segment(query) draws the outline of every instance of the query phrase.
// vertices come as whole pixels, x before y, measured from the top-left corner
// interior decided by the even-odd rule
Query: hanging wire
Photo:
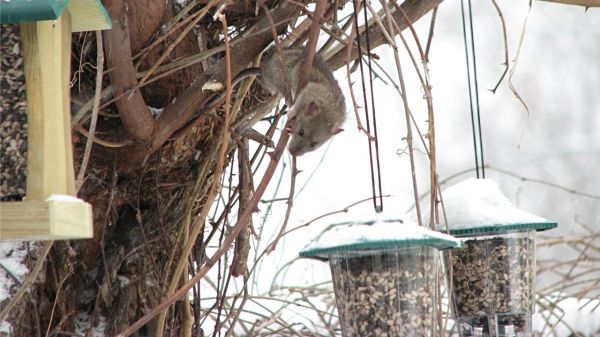
[[[469,12],[470,33],[471,37],[471,50],[474,78],[475,92],[477,113],[477,117],[478,129],[480,157],[481,161],[481,166],[482,178],[485,178],[485,165],[483,148],[483,144],[481,122],[481,118],[479,97],[478,82],[477,69],[476,60],[475,45],[473,23],[472,11],[472,7],[471,0],[468,0]]]
[[[365,31],[365,36],[367,51],[369,74],[369,82],[371,98],[371,114],[373,122],[375,152],[376,164],[377,182],[379,201],[379,205],[375,204],[375,210],[380,213],[383,209],[383,203],[382,182],[379,150],[377,126],[376,115],[373,80],[373,72],[371,54],[371,48],[369,34],[369,30],[368,27]],[[363,0],[363,10],[365,23],[368,23],[367,7],[366,0]],[[372,169],[372,176],[374,176],[376,172]],[[371,168],[373,165],[373,158],[371,158]]]
[[[469,98],[469,104],[471,120],[476,176],[478,178],[485,178],[485,167],[483,145],[481,125],[481,119],[477,73],[475,50],[474,35],[471,0],[468,0],[469,24],[470,33],[471,61],[469,59],[469,51],[467,35],[464,0],[461,0],[461,11],[465,56],[467,67],[468,86]],[[477,122],[477,127],[475,123],[475,116],[473,98],[473,94],[475,97],[475,102]],[[474,93],[470,82],[474,82]],[[471,64],[473,69],[473,76],[471,73]]]
[[[374,124],[375,149],[377,160],[377,178],[379,189],[379,203],[378,205],[376,186],[376,172],[373,157],[373,142],[368,138],[369,148],[369,154],[371,174],[372,194],[373,205],[376,212],[381,212],[383,208],[382,199],[381,179],[379,165],[378,146],[376,132],[376,127]],[[358,33],[356,41],[357,43],[359,68],[361,76],[361,82],[364,104],[367,133],[371,134],[368,99],[366,89],[365,77],[362,48],[359,34]],[[354,17],[355,26],[357,30],[359,26],[358,21],[358,17],[360,10],[357,4],[359,0],[353,1]],[[372,84],[372,70],[369,57],[369,70],[371,89],[371,102],[374,111],[374,96]],[[368,28],[365,30],[368,55],[370,55],[370,45],[369,41]],[[366,5],[363,0],[363,6],[365,9],[365,24],[368,23],[366,11]]]

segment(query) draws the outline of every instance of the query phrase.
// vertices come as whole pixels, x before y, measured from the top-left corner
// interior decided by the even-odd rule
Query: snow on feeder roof
[[[313,258],[325,260],[332,256],[349,252],[378,250],[379,251],[389,251],[407,247],[426,246],[442,249],[461,247],[460,241],[452,236],[431,230],[413,223],[406,223],[399,219],[386,219],[384,220],[374,220],[355,222],[348,222],[332,225],[328,228],[315,240],[303,249],[300,253],[301,257]]]
[[[445,255],[446,265],[452,267],[452,273],[447,275],[452,285],[452,297],[453,314],[458,323],[460,337],[478,336],[493,337],[516,336],[531,336],[532,326],[532,317],[535,307],[535,232],[556,227],[556,223],[513,207],[494,181],[487,179],[469,179],[446,189],[443,195],[450,234],[463,238],[464,248]]]
[[[346,337],[406,336],[438,337],[438,325],[437,311],[439,298],[437,291],[438,249],[454,248],[461,245],[460,240],[449,235],[430,230],[414,223],[405,223],[397,218],[391,218],[387,215],[379,214],[376,220],[346,222],[330,226],[319,237],[300,252],[300,256],[329,261],[342,334]]]
[[[557,223],[514,207],[501,191],[497,183],[490,179],[480,179],[470,178],[446,189],[443,194],[449,229],[450,234],[457,236],[485,235],[532,229],[540,231],[557,227]]]

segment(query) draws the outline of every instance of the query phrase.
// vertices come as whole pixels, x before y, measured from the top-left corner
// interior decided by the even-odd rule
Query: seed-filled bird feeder
[[[91,205],[75,198],[76,194],[71,136],[70,88],[71,74],[71,37],[74,32],[109,29],[113,24],[100,0],[4,0],[0,2],[0,24],[21,24],[21,39],[26,86],[28,118],[27,173],[27,192],[23,201],[0,203],[0,240],[49,240],[89,238],[93,236]]]
[[[536,232],[557,227],[556,223],[512,207],[509,201],[501,192],[497,184],[489,179],[469,179],[447,189],[443,194],[448,217],[449,233],[462,239],[464,248],[446,253],[446,264],[452,296],[453,312],[458,324],[460,337],[494,337],[531,336],[532,315],[535,309],[535,246]]]
[[[333,225],[316,240],[300,252],[300,256],[329,261],[341,327],[344,337],[407,336],[438,337],[437,320],[437,292],[438,250],[459,247],[460,241],[452,236],[430,230],[420,226],[405,223],[401,220],[385,220]]]

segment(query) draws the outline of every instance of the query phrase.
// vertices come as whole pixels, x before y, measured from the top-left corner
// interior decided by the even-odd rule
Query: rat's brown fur
[[[266,56],[267,62],[259,68],[248,68],[238,74],[232,82],[232,87],[246,77],[260,75],[262,84],[273,94],[280,94],[284,96],[291,94],[295,102],[287,115],[291,120],[292,137],[288,149],[292,155],[299,156],[316,149],[340,131],[346,115],[345,99],[339,86],[331,70],[319,55],[315,54],[308,83],[296,98],[295,96],[304,59],[304,49],[284,49],[281,56],[272,51],[270,56]],[[207,107],[212,107],[226,95],[222,93],[207,103]],[[286,66],[282,67],[281,58]]]
[[[299,156],[316,149],[341,130],[341,126],[344,122],[346,113],[345,100],[341,90],[331,70],[317,53],[314,58],[311,71],[307,85],[294,100],[294,104],[290,110],[289,116],[292,120],[291,125],[293,134],[288,149],[292,155]],[[285,49],[281,56],[286,66],[283,70],[279,55],[274,53],[264,66],[262,73],[262,83],[273,93],[285,94],[287,90],[291,90],[292,98],[296,91],[305,54],[303,49]],[[289,82],[286,87],[283,71],[285,71]]]

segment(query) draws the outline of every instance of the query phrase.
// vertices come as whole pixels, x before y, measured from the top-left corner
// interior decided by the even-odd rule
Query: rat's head
[[[289,152],[295,156],[301,156],[318,148],[322,145],[334,135],[342,131],[340,127],[341,123],[337,120],[331,120],[330,114],[318,110],[324,108],[319,106],[314,102],[310,102],[303,111],[297,111],[292,118],[291,123],[291,140],[288,146]]]

